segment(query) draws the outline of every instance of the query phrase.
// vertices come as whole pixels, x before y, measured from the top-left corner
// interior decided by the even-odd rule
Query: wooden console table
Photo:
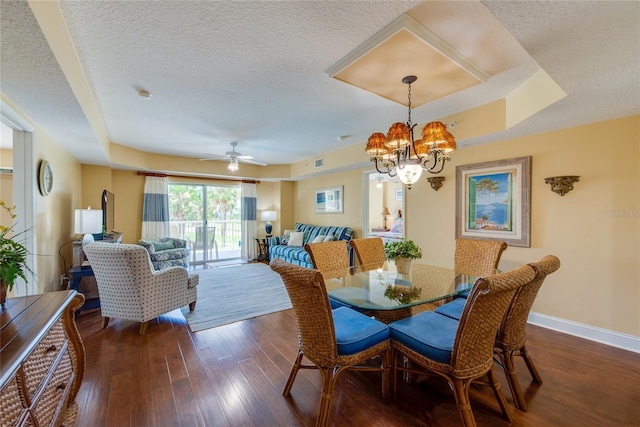
[[[85,350],[74,320],[74,312],[84,303],[84,297],[74,291],[60,291],[24,297],[9,298],[5,308],[0,311],[0,424],[4,426],[70,426],[74,424],[78,409],[75,399],[83,379],[85,364]]]

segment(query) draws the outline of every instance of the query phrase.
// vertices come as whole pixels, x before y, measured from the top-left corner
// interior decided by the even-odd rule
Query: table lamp
[[[386,230],[388,230],[387,225],[387,216],[391,215],[387,207],[384,207],[382,212],[381,214],[383,217],[383,228]]]
[[[261,212],[261,219],[262,221],[266,221],[265,229],[267,237],[271,237],[272,228],[272,224],[271,221],[275,221],[276,219],[276,211],[268,210]]]
[[[102,210],[92,210],[89,205],[88,209],[75,209],[75,223],[74,232],[77,234],[84,234],[82,241],[82,247],[94,241],[93,234],[103,233],[103,215]]]

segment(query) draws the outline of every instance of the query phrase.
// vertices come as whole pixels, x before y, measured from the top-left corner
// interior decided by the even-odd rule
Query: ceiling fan
[[[237,140],[230,143],[232,147],[232,151],[226,151],[224,155],[211,155],[206,158],[197,159],[201,161],[216,160],[223,160],[227,159],[230,161],[229,166],[229,170],[234,171],[238,169],[238,163],[245,163],[258,165],[263,166],[267,166],[267,163],[256,161],[253,156],[247,155],[243,155],[235,149],[238,144]]]

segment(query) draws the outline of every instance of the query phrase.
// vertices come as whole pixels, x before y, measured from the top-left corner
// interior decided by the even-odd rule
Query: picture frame
[[[343,213],[343,186],[336,186],[334,187],[329,187],[316,189],[315,194],[315,213]]]
[[[396,189],[395,192],[395,200],[397,201],[401,201],[403,197],[403,190],[401,189]]]
[[[486,239],[503,241],[512,246],[530,247],[530,228],[531,156],[456,166],[456,238]]]

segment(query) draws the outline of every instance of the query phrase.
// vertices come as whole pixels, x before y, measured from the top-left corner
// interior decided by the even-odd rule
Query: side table
[[[94,277],[94,272],[90,266],[73,266],[68,273],[72,275],[72,279],[70,284],[70,288],[80,293],[80,282],[82,277]],[[100,308],[100,298],[92,298],[90,299],[85,299],[84,303],[77,311],[78,314],[81,310],[97,308]]]
[[[265,238],[255,238],[256,241],[258,246],[258,256],[257,261],[262,262],[268,263],[269,261],[269,247],[268,240]]]

